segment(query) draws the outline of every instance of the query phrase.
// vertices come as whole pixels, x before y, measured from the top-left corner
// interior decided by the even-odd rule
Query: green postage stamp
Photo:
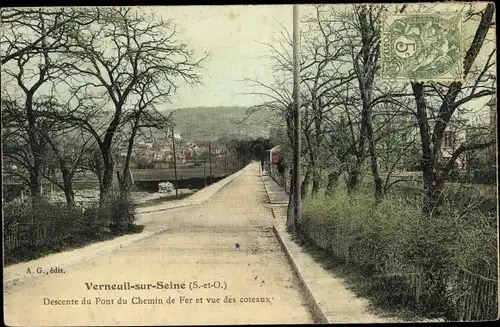
[[[461,14],[414,13],[410,14],[395,14],[387,13],[382,21],[381,48],[381,78],[388,80],[417,80],[421,81],[432,80],[451,81],[462,80],[463,74],[463,30]]]

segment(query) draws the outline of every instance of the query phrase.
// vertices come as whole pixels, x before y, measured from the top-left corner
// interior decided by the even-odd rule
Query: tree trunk
[[[363,102],[363,107],[365,108],[363,111],[363,121],[366,125],[365,128],[371,162],[371,169],[375,185],[375,197],[378,201],[383,195],[383,189],[382,180],[379,173],[378,160],[374,138],[373,131],[372,108],[369,102],[371,99],[371,95],[372,89],[370,84],[367,88],[367,92],[364,92],[365,94]]]
[[[301,184],[301,199],[304,199],[307,195],[311,178],[311,174],[312,168],[310,167],[309,166],[304,177],[304,179]]]
[[[125,101],[126,97],[121,97],[120,101],[115,102],[115,111],[113,119],[110,123],[106,131],[103,141],[99,145],[99,149],[102,157],[103,163],[103,176],[101,193],[100,200],[105,200],[111,192],[112,188],[113,178],[115,166],[112,153],[112,147],[114,135],[120,123],[121,118],[122,114],[122,107]],[[114,95],[111,96],[114,98]]]
[[[374,143],[371,139],[369,143],[370,150],[371,164],[371,168],[374,180],[375,186],[375,197],[378,201],[379,200],[383,197],[383,185],[382,180],[379,173],[377,156]]]
[[[65,195],[66,201],[68,207],[73,207],[75,206],[74,197],[74,192],[72,188],[72,184],[70,172],[66,169],[62,168],[61,171],[63,179],[63,186],[64,186],[63,190]]]
[[[434,216],[439,215],[439,208],[442,203],[442,194],[444,186],[444,182],[436,177],[432,171],[423,171],[424,191],[424,200],[423,211],[429,216]]]
[[[26,93],[26,100],[25,102],[28,126],[28,136],[31,153],[33,157],[33,164],[29,173],[30,189],[30,195],[33,205],[39,202],[41,198],[41,180],[40,176],[42,165],[42,156],[40,146],[40,142],[38,134],[36,130],[37,129],[35,119],[35,115],[33,111],[33,94],[34,90]]]
[[[360,171],[361,173],[362,161],[363,161],[361,157],[357,157],[355,164],[355,165],[349,172],[348,177],[348,181],[347,186],[348,194],[351,194],[357,189],[359,181]]]
[[[103,176],[102,171],[98,163],[96,163],[94,167],[93,165],[93,172],[95,173],[98,180],[99,186],[99,207],[103,207],[102,206],[104,203],[104,192],[105,194],[103,183]]]
[[[74,192],[72,188],[72,184],[71,183],[67,185],[65,183],[64,187],[64,190],[66,201],[68,207],[73,207],[75,206],[74,197]]]
[[[350,172],[349,173],[349,178],[347,186],[348,194],[351,194],[356,190],[358,182],[359,175],[359,171],[355,170],[354,170]]]
[[[371,168],[375,184],[375,198],[379,198],[383,195],[382,182],[378,170],[377,157],[373,132],[372,109],[372,98],[374,78],[378,68],[379,46],[377,39],[377,30],[371,18],[373,13],[374,8],[370,6],[368,10],[365,6],[358,14],[358,19],[361,29],[361,40],[362,46],[360,52],[361,57],[363,58],[361,62],[356,61],[355,65],[362,103],[362,115],[360,139],[360,143],[358,153],[364,155],[364,144],[367,140],[371,161]],[[351,176],[350,192],[357,186],[357,177]],[[355,175],[358,174],[361,165],[357,165]]]
[[[422,152],[421,158],[422,172],[422,176],[424,187],[424,199],[423,212],[429,216],[435,215],[439,214],[438,209],[442,202],[442,193],[447,175],[447,171],[440,168],[440,151],[444,132],[457,107],[453,105],[462,88],[462,82],[458,81],[450,84],[440,107],[432,134],[429,124],[429,119],[427,115],[427,107],[425,99],[423,83],[412,82],[411,84],[416,104],[416,113],[420,136]],[[471,67],[481,49],[486,36],[490,28],[495,9],[494,4],[490,3],[486,7],[482,14],[481,20],[478,26],[473,40],[465,56],[463,64],[464,76],[468,75]]]
[[[127,156],[126,156],[121,178],[120,185],[120,190],[122,194],[123,195],[128,193],[130,189],[131,185],[130,166],[130,162],[133,149],[134,142],[137,130],[137,120],[132,129],[131,135],[128,141]]]
[[[314,117],[315,127],[315,133],[316,143],[314,159],[315,159],[314,163],[316,164],[319,160],[320,155],[321,151],[322,137],[323,136],[322,125],[324,117],[323,116],[323,105],[321,97],[317,97],[319,98],[312,102],[316,104],[316,108]],[[314,166],[314,170],[312,191],[312,195],[318,194],[321,184],[321,171],[318,167]]]
[[[114,170],[114,163],[110,155],[106,154],[103,158],[103,173],[101,191],[101,197],[100,195],[101,200],[105,200],[110,194],[112,190],[112,186]]]
[[[348,194],[350,194],[356,190],[358,186],[360,173],[363,165],[366,149],[366,124],[362,122],[360,130],[360,136],[359,140],[358,147],[355,153],[356,159],[354,165],[354,167],[349,170],[349,175],[347,187],[348,191]]]
[[[437,158],[433,154],[432,148],[430,127],[428,123],[427,110],[423,90],[423,83],[412,83],[412,88],[416,102],[417,112],[417,119],[420,135],[422,152],[421,157],[422,175],[424,187],[424,195],[423,212],[430,216],[432,215],[437,203],[436,201],[438,196],[435,191],[437,169],[436,164]]]
[[[100,179],[99,191],[99,207],[102,208],[104,204],[105,200],[105,192],[104,187],[102,181],[102,179]]]
[[[339,178],[342,173],[342,169],[341,171],[340,169],[333,172],[329,173],[328,178],[328,183],[326,189],[326,195],[333,195],[334,192],[336,188],[338,181]]]
[[[30,197],[33,205],[38,204],[36,203],[40,202],[41,196],[41,182],[40,180],[39,169],[34,168],[30,173],[29,179],[30,185],[29,184],[30,192]]]
[[[314,170],[312,188],[312,195],[314,195],[318,194],[321,184],[321,175],[315,170]]]
[[[294,178],[294,174],[293,169],[290,169],[290,183],[289,200],[287,208],[287,214],[286,227],[288,232],[292,232],[294,220],[294,209],[293,211],[294,205],[294,197],[293,199],[295,186]]]

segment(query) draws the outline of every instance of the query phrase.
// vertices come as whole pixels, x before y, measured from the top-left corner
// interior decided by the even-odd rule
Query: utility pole
[[[175,184],[176,199],[178,199],[178,181],[177,176],[176,157],[175,141],[174,134],[174,127],[171,128],[172,138],[173,150],[174,168],[174,172],[175,180],[176,186]]]
[[[294,190],[293,194],[294,204],[293,231],[294,240],[298,240],[297,229],[297,225],[300,220],[301,210],[301,183],[300,160],[301,145],[300,138],[301,125],[300,114],[300,50],[299,10],[298,5],[293,5],[293,48],[294,78],[294,99],[295,109],[294,152]]]
[[[207,187],[206,171],[206,161],[204,158],[203,163],[203,167],[204,179],[205,187]]]
[[[225,170],[225,175],[227,175],[227,141],[225,144],[225,150],[224,154],[225,166],[224,164]]]
[[[212,165],[211,148],[211,143],[210,140],[208,144],[209,148],[209,171],[210,181],[212,181]]]

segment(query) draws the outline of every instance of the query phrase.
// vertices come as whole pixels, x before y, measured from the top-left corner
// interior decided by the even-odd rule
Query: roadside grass
[[[316,245],[310,238],[306,237],[302,245],[303,250],[325,269],[331,272],[337,277],[342,279],[346,287],[353,292],[356,296],[370,298],[370,285],[365,276],[359,273],[356,269],[346,266],[344,262],[332,256],[331,252]],[[400,307],[392,306],[382,302],[370,302],[368,309],[373,313],[381,317],[385,317],[394,319],[398,321],[413,322],[423,321],[426,318],[410,310]]]
[[[141,203],[136,204],[136,207],[139,208],[149,207],[161,204],[165,202],[183,199],[193,194],[194,193],[186,193],[182,194],[179,194],[177,198],[175,197],[177,196],[173,195],[164,196],[146,201]]]
[[[429,219],[421,214],[421,195],[413,185],[398,185],[378,204],[373,197],[373,184],[368,181],[362,183],[357,191],[350,195],[340,186],[332,196],[326,196],[322,192],[314,197],[309,196],[304,200],[302,210],[302,232],[308,244],[304,248],[315,258],[344,279],[348,285],[356,294],[370,299],[376,308],[404,320],[419,321],[423,319],[444,319],[453,320],[462,315],[461,299],[466,293],[482,300],[470,300],[489,304],[482,311],[488,317],[495,314],[498,303],[498,294],[483,292],[486,286],[476,286],[472,289],[469,281],[465,280],[456,273],[463,268],[480,274],[497,276],[497,237],[496,200],[492,196],[492,188],[469,185],[452,185],[446,188],[442,215]],[[417,273],[421,277],[420,287],[413,279]]]
[[[48,255],[78,249],[94,243],[110,240],[118,236],[110,233],[102,233],[92,237],[74,237],[49,244],[40,246],[25,246],[14,249],[4,256],[4,265],[7,266],[14,264],[38,259]]]
[[[74,181],[73,186],[74,191],[83,190],[99,190],[99,183],[97,182],[75,182]],[[54,188],[55,189],[56,189],[55,185]],[[59,191],[58,187],[57,190]]]
[[[96,202],[93,206],[85,209],[67,206],[63,203],[52,203],[43,201],[33,207],[30,203],[17,201],[5,203],[3,208],[4,222],[4,265],[10,265],[21,262],[32,260],[51,254],[83,247],[93,243],[109,240],[121,235],[141,233],[145,225],[135,225],[135,204],[127,198],[109,197],[103,206],[99,207]]]

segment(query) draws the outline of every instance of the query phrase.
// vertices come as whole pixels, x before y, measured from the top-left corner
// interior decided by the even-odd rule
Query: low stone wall
[[[203,189],[205,186],[205,178],[201,177],[195,177],[197,178],[181,179],[177,181],[179,189]],[[149,181],[136,181],[134,184],[136,189],[141,191],[152,192],[158,192],[158,183],[163,182],[171,182],[175,187],[176,183],[175,179],[173,180]],[[206,186],[213,184],[225,178],[227,176],[220,176],[218,177],[213,177],[212,179],[209,177],[206,178]]]
[[[89,206],[99,201],[99,190],[80,190],[75,192],[75,205],[85,207]],[[169,193],[165,193],[153,192],[155,193],[141,191],[137,192],[131,192],[131,197],[134,202],[138,203],[142,203],[151,200],[171,195],[175,195],[175,190]],[[58,202],[65,203],[66,201],[65,196],[63,192],[54,192],[48,196],[49,201],[54,203]],[[179,195],[186,194],[191,194],[196,191],[189,189],[179,189],[178,191]]]

